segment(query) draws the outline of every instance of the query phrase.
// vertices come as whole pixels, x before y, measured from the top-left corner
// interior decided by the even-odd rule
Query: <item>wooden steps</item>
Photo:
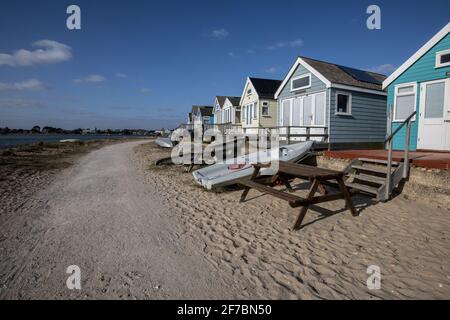
[[[380,177],[378,176],[361,173],[353,175],[350,175],[350,178],[370,183],[375,184],[381,185],[385,183],[386,179],[385,177]]]
[[[358,190],[363,192],[368,193],[372,195],[377,196],[378,192],[378,188],[369,186],[364,184],[350,182],[346,182],[346,186],[350,188]]]
[[[388,161],[386,160],[375,159],[363,158],[359,158],[359,160],[365,163],[367,163],[382,164],[387,165]],[[397,166],[401,163],[394,161],[392,161],[392,165],[395,166]]]
[[[385,201],[389,199],[386,196],[386,190],[388,167],[388,162],[384,160],[371,159],[365,158],[360,158],[353,161],[344,171],[346,174],[345,185],[353,190],[368,194],[380,201]],[[392,189],[398,186],[402,180],[403,163],[395,162],[393,160],[391,170],[391,177]]]
[[[374,167],[365,166],[361,165],[355,165],[351,168],[361,171],[387,175],[387,167],[381,167],[380,165],[380,168]],[[395,171],[395,168],[393,168],[392,167],[391,172]]]

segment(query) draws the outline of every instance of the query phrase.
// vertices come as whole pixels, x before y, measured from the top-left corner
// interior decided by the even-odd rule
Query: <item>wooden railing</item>
[[[392,191],[392,169],[393,147],[393,139],[400,131],[406,124],[406,138],[404,152],[404,156],[402,177],[405,179],[408,178],[410,165],[409,164],[409,156],[410,140],[412,120],[417,112],[415,111],[404,121],[388,136],[384,142],[388,151],[387,169],[386,182],[386,186],[385,190],[386,194],[386,199],[389,199],[390,195]],[[392,122],[390,125],[392,126]]]
[[[265,132],[269,135],[275,130],[278,135],[280,139],[285,140],[289,144],[294,141],[296,141],[295,138],[305,138],[306,141],[312,140],[314,138],[321,138],[322,142],[327,142],[329,137],[328,131],[328,127],[302,126],[283,126],[265,127],[259,126],[242,128],[241,124],[226,123],[228,124],[204,124],[201,126],[204,132],[210,129],[215,129],[219,131],[223,134],[234,131],[238,132],[242,132],[243,134],[248,135],[253,131],[257,131],[259,133]],[[192,131],[197,126],[193,124],[183,124],[178,127]],[[315,129],[322,129],[323,133],[311,133]],[[295,131],[304,131],[304,133],[299,133]]]
[[[279,138],[285,140],[288,145],[293,141],[294,138],[303,138],[307,141],[311,140],[311,138],[322,138],[322,142],[327,142],[329,136],[327,127],[303,126],[277,126],[273,127],[246,127],[245,130],[248,131],[257,129],[258,130],[267,130],[269,134],[272,130],[276,130]],[[314,129],[322,129],[324,133],[310,133]],[[304,129],[306,133],[296,133],[295,131],[303,130]]]

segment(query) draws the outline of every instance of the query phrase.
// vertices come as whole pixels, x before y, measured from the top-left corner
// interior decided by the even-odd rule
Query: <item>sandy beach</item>
[[[400,196],[387,203],[376,203],[363,196],[354,197],[354,201],[361,215],[355,218],[344,207],[344,201],[340,200],[315,206],[306,216],[303,229],[296,232],[290,231],[299,209],[293,209],[285,202],[252,190],[246,203],[238,203],[242,190],[237,190],[218,193],[206,191],[195,184],[191,175],[179,167],[153,167],[152,162],[168,153],[150,144],[139,146],[136,150],[142,166],[146,169],[147,183],[154,188],[166,205],[173,208],[174,215],[181,219],[185,230],[203,243],[205,258],[222,273],[228,273],[239,279],[248,279],[252,285],[240,294],[244,298],[285,299],[428,299],[433,298],[446,299],[450,298],[450,251],[448,210],[410,200],[407,196]],[[366,284],[368,276],[366,268],[372,264],[381,268],[382,284],[381,290],[368,290]],[[307,190],[301,190],[299,194],[306,194]]]
[[[191,174],[176,166],[155,167],[153,162],[169,153],[158,148],[152,143],[140,141],[109,145],[85,155],[74,164],[41,183],[41,188],[34,189],[19,200],[2,190],[0,222],[0,299],[63,299],[67,298],[96,299],[391,299],[450,299],[450,253],[448,210],[413,201],[401,195],[386,203],[375,203],[360,195],[353,200],[362,214],[354,218],[344,207],[344,201],[340,200],[313,207],[305,219],[304,228],[294,233],[291,229],[298,210],[290,208],[287,203],[251,190],[247,203],[238,203],[241,192],[238,188],[224,192],[207,192],[195,184]],[[66,288],[66,267],[74,264],[81,268],[82,290],[71,291]],[[371,265],[379,266],[381,271],[381,290],[367,289],[367,268]]]

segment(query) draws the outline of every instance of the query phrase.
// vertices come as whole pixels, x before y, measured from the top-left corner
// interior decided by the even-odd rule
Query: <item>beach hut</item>
[[[214,112],[214,124],[215,124],[219,125],[223,123],[222,120],[222,115],[223,105],[226,99],[226,97],[224,96],[216,96],[214,102],[214,109],[213,114]]]
[[[278,124],[280,128],[280,140],[305,140],[309,139],[322,141],[332,148],[355,148],[382,147],[386,134],[386,94],[382,88],[382,82],[387,78],[380,74],[343,66],[332,63],[304,57],[298,57],[294,63],[276,92],[275,97],[278,102]]]
[[[282,82],[280,80],[264,79],[249,77],[246,81],[242,95],[239,104],[241,108],[241,125],[245,134],[258,134],[258,129],[263,128],[273,127],[277,125],[277,102],[275,99],[275,93]]]
[[[240,124],[241,120],[240,118],[241,116],[240,99],[242,97],[226,97],[225,101],[223,105],[223,124]]]
[[[235,124],[240,123],[240,108],[239,104],[240,100],[240,97],[228,96],[216,96],[214,103],[214,124],[220,125],[227,124]]]
[[[193,119],[192,112],[189,112],[187,116],[187,122],[185,123],[189,124],[193,124]]]
[[[193,122],[194,126],[197,125],[205,125],[214,124],[214,121],[213,106],[207,106],[193,105],[192,108]]]
[[[412,120],[410,131],[410,150],[440,150],[450,151],[450,22],[442,29],[404,63],[389,77],[383,83],[383,89],[387,89],[388,97],[388,111],[391,116],[391,130],[395,131],[415,110],[416,114]],[[403,126],[401,130],[394,138],[393,149],[405,149],[407,126]]]

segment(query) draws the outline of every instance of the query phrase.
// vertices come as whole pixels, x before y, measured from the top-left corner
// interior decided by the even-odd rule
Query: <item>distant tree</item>
[[[41,131],[40,126],[36,126],[38,125],[34,126],[31,130],[32,133],[40,133]]]
[[[10,133],[11,130],[7,127],[3,128],[0,128],[0,134],[6,134]]]

